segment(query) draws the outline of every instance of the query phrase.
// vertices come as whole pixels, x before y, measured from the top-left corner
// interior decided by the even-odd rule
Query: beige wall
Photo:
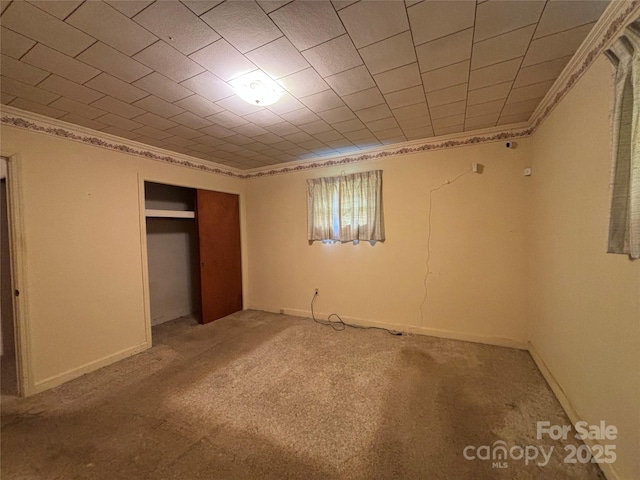
[[[2,127],[2,155],[20,155],[12,160],[21,191],[19,201],[22,214],[24,269],[26,284],[21,286],[29,331],[30,386],[36,390],[44,389],[149,346],[146,305],[143,281],[145,258],[143,251],[141,213],[140,178],[160,182],[243,194],[245,185],[241,181],[125,154],[10,127]]]
[[[625,256],[606,254],[611,156],[610,151],[610,108],[612,96],[612,71],[606,60],[600,58],[534,135],[531,216],[532,225],[529,252],[532,272],[530,306],[531,342],[581,418],[593,424],[603,420],[618,427],[620,434],[617,444],[618,459],[613,466],[622,479],[640,478],[640,323],[640,263]]]
[[[519,346],[525,342],[526,282],[524,242],[527,219],[523,217],[527,179],[522,174],[530,149],[530,139],[523,139],[516,150],[507,150],[502,142],[416,154],[341,167],[326,168],[249,180],[247,202],[250,297],[250,307],[309,316],[314,287],[321,290],[314,309],[322,315],[335,312],[347,319],[361,323],[377,323],[404,330]],[[309,246],[306,237],[306,179],[382,168],[387,240],[374,246],[367,243],[327,245],[317,242]],[[431,252],[428,297],[421,319],[427,249],[429,191],[471,168],[473,161],[485,165],[482,175],[469,174],[433,194]]]

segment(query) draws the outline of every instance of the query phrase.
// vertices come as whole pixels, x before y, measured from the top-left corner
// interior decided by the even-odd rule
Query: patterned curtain
[[[377,170],[333,177],[326,177],[307,180],[308,228],[308,241],[312,242],[317,240],[346,242],[355,241],[385,241],[382,197],[382,170]]]
[[[613,113],[613,160],[611,208],[608,247],[608,253],[628,254],[632,258],[640,258],[640,21],[636,21],[625,29],[623,33],[606,53],[616,68],[615,83],[615,97]]]

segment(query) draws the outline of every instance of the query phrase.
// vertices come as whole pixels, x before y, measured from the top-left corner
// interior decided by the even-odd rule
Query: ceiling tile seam
[[[582,28],[586,26],[596,24],[597,20],[595,22],[593,21],[578,25],[565,29],[561,30],[545,35],[535,38],[531,41],[535,41],[543,39],[547,39],[551,37],[576,30]],[[617,0],[613,0],[611,1],[615,1]],[[535,37],[535,32],[534,35]]]
[[[505,59],[497,62],[484,65],[480,67],[475,68],[470,68],[470,72],[481,70],[485,68],[487,68],[505,63],[511,62],[512,61],[518,58],[524,58],[525,55],[518,55],[518,56]],[[520,70],[519,68],[518,71]]]
[[[466,130],[467,124],[467,117],[468,101],[469,93],[471,90],[470,85],[471,87],[472,58],[471,58],[469,60],[469,68],[467,78],[467,89],[465,99],[465,103],[463,117],[463,130]],[[477,20],[478,6],[478,2],[475,2],[474,9],[474,15],[473,30],[471,52],[471,56],[473,58],[473,47],[476,43],[475,40]]]
[[[465,31],[474,29],[473,25],[472,27],[467,27],[447,34],[421,43],[416,45],[414,39],[414,47],[417,47],[422,46],[426,44],[438,41],[455,35]]]
[[[534,25],[538,25],[540,18],[535,22],[522,26],[506,31],[500,33],[496,35],[489,37],[481,39],[483,40],[474,41],[473,44],[479,44],[487,41],[494,40],[499,37],[513,33],[520,30],[524,30]],[[475,35],[475,28],[474,30],[474,37]]]
[[[265,10],[265,13],[269,16],[275,12],[288,5],[294,1],[295,0],[290,0],[284,4],[279,6],[275,9],[267,13]],[[258,3],[258,4],[263,11],[264,11],[264,9],[260,3]]]

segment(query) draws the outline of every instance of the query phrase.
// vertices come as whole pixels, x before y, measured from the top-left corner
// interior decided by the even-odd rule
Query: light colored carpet
[[[154,348],[27,400],[2,397],[1,479],[290,479],[477,479],[604,478],[596,465],[564,465],[564,443],[536,439],[536,420],[570,424],[527,352],[420,336],[395,337],[380,331],[347,329],[340,333],[306,319],[246,310],[202,327],[189,317],[154,327]],[[491,461],[467,460],[462,456],[465,445],[492,445],[500,439],[508,445],[555,447],[550,463],[544,467],[511,459],[504,469],[492,468]]]

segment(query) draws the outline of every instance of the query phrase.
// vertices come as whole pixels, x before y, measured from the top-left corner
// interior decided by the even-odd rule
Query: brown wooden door
[[[197,190],[196,217],[198,232],[200,263],[201,295],[201,310],[200,323],[208,323],[240,310],[242,310],[242,276],[239,208],[239,196],[220,192]]]

